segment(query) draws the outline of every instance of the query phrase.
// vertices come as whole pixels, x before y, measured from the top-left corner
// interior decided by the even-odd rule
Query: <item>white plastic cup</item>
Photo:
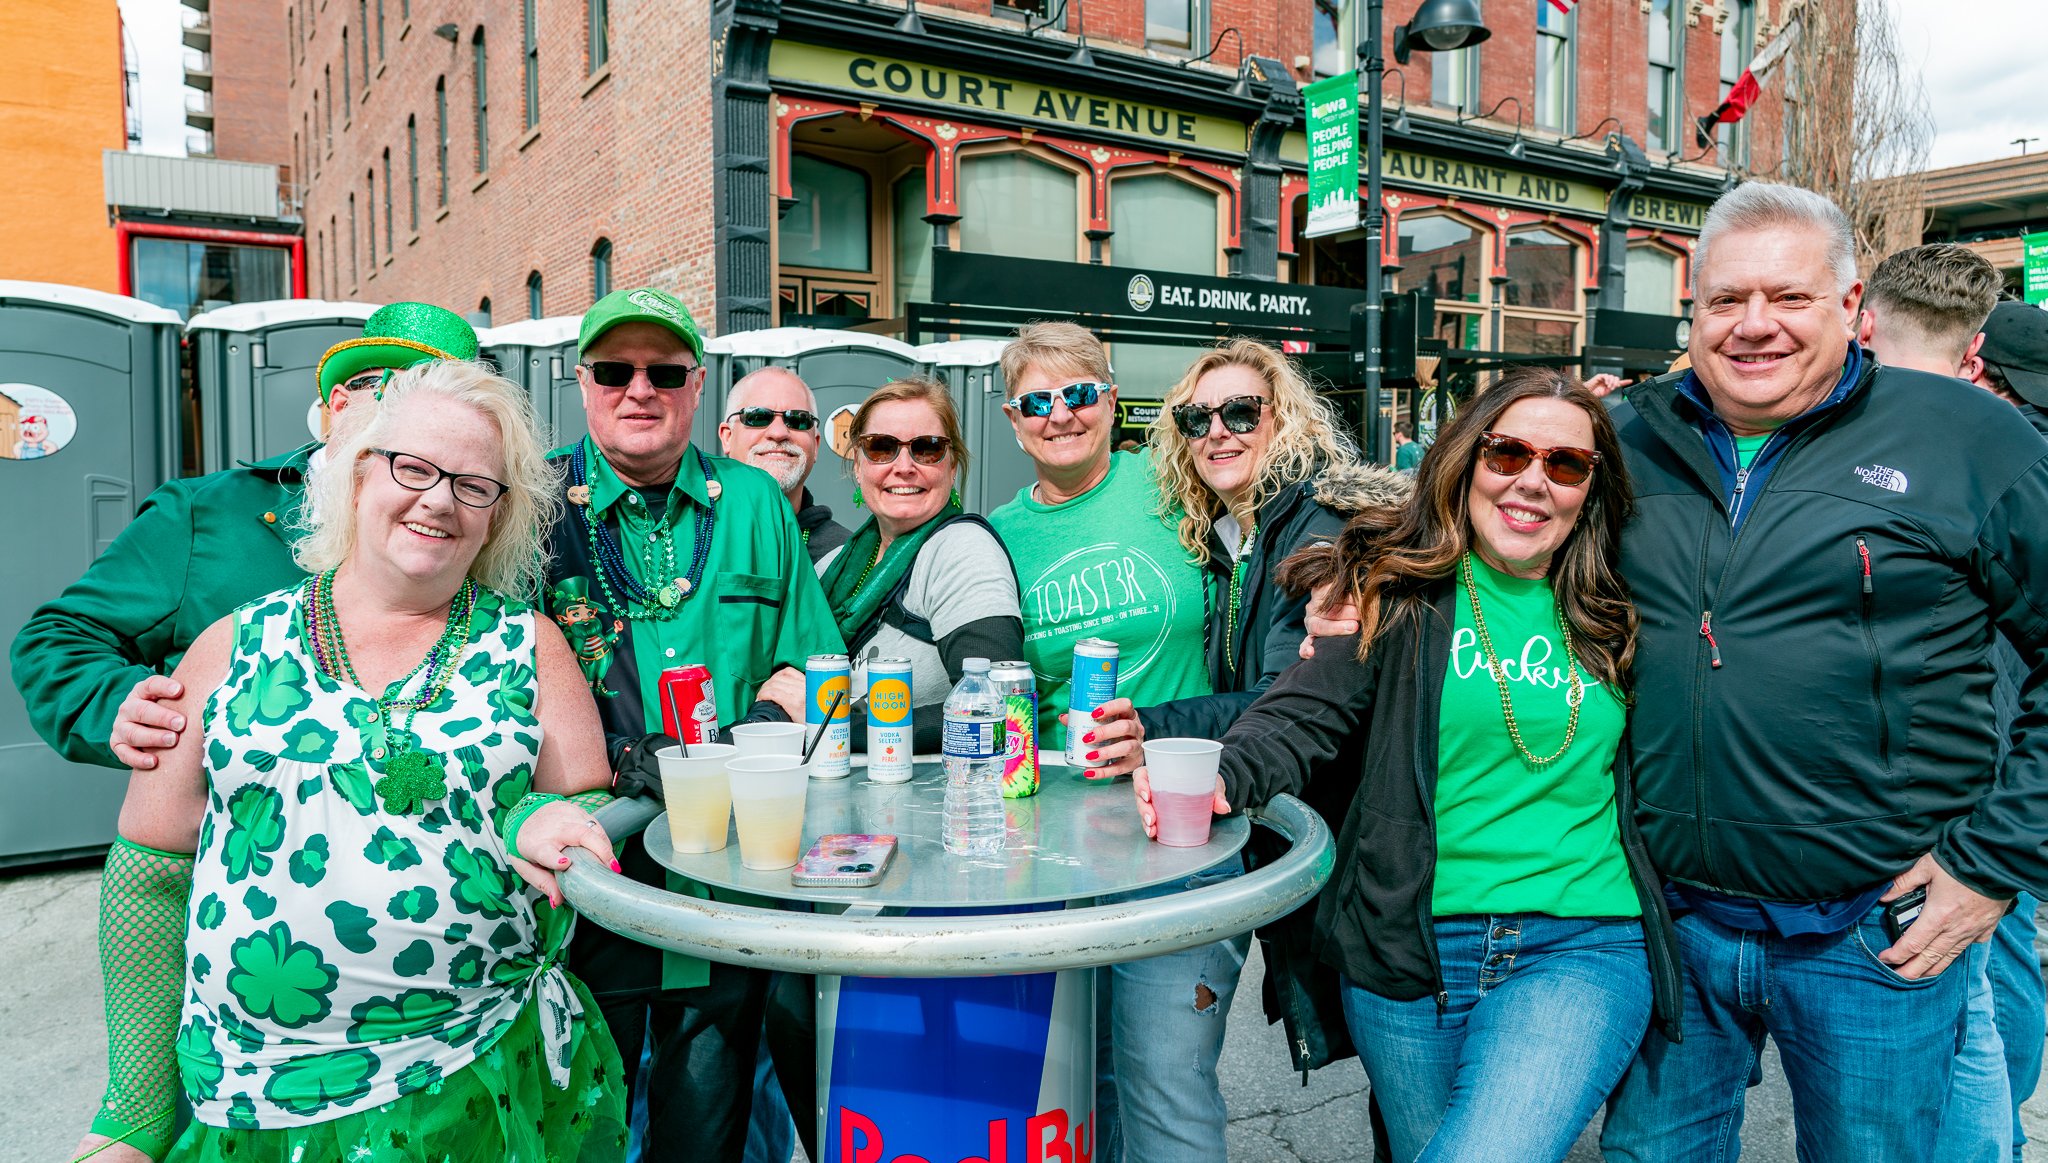
[[[727,846],[731,811],[730,784],[725,765],[737,755],[737,748],[727,743],[692,743],[687,758],[680,747],[666,747],[656,751],[673,848],[676,852],[703,853],[721,851]]]
[[[1157,822],[1157,843],[1177,847],[1200,847],[1208,842],[1222,746],[1220,742],[1202,739],[1168,738],[1142,742]]]
[[[804,724],[794,723],[767,722],[736,725],[726,730],[740,757],[771,756],[794,756],[801,757],[806,739]]]
[[[800,857],[808,774],[797,755],[742,755],[726,762],[734,818],[743,866],[757,870],[775,870],[794,866]]]

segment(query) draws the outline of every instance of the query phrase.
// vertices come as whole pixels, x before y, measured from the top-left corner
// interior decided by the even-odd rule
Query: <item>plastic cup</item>
[[[1157,821],[1157,841],[1165,846],[1198,847],[1207,843],[1214,814],[1213,802],[1220,761],[1221,743],[1212,740],[1170,738],[1144,741],[1143,746]]]
[[[705,853],[723,850],[727,846],[731,809],[730,785],[725,765],[738,751],[732,744],[700,743],[691,745],[687,758],[676,746],[656,751],[673,848],[676,852]]]
[[[787,755],[801,757],[806,740],[804,724],[768,722],[735,725],[727,730],[738,755],[743,757]]]
[[[726,762],[734,817],[743,866],[757,870],[774,870],[795,866],[800,856],[808,775],[798,756],[788,755],[738,756]]]

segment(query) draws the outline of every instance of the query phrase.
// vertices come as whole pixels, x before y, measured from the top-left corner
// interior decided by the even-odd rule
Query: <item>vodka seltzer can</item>
[[[1120,647],[1114,642],[1096,637],[1076,642],[1070,682],[1066,737],[1066,760],[1071,767],[1103,767],[1107,761],[1099,759],[1091,761],[1085,757],[1091,748],[1081,742],[1090,729],[1093,710],[1115,698]]]
[[[846,777],[850,772],[850,732],[851,670],[848,656],[841,654],[810,655],[806,664],[806,707],[805,720],[807,745],[822,731],[824,736],[812,753],[810,772],[811,778],[834,779]],[[828,722],[825,717],[836,695],[839,699],[837,709]]]
[[[1040,784],[1037,726],[1038,700],[1034,673],[1026,661],[1000,661],[991,666],[990,679],[1004,700],[1006,747],[1001,785],[1004,798],[1022,798],[1037,794]]]
[[[911,779],[913,771],[912,663],[907,658],[872,659],[867,666],[867,774],[870,781],[881,783],[901,783]]]
[[[663,669],[657,681],[664,734],[685,744],[718,742],[719,737],[715,691],[711,674],[707,666],[699,663]]]

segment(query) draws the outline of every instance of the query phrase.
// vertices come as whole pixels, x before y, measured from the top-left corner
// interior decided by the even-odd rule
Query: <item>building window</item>
[[[831,270],[864,271],[871,270],[869,180],[861,171],[802,154],[791,155],[791,187],[794,198],[779,226],[780,260],[783,265]]]
[[[409,185],[409,231],[414,234],[418,233],[419,200],[417,131],[416,116],[409,116],[407,124],[407,146]]]
[[[331,154],[333,146],[333,91],[331,66],[323,66],[324,86],[327,98],[325,107],[324,126],[325,147],[327,153]],[[316,106],[320,103],[316,95]]]
[[[1651,6],[1648,18],[1648,45],[1647,92],[1648,102],[1647,145],[1652,151],[1675,152],[1682,148],[1681,128],[1683,112],[1681,72],[1683,23],[1674,11],[1679,0],[1650,0]]]
[[[393,211],[392,172],[392,159],[390,149],[386,148],[382,153],[385,179],[384,213],[386,257],[388,261],[395,252],[395,215]]]
[[[1182,50],[1190,53],[1195,45],[1206,40],[1203,0],[1144,0],[1146,46]]]
[[[608,0],[587,0],[587,42],[588,72],[595,73],[608,62]]]
[[[480,174],[488,171],[488,58],[484,31],[480,26],[473,35],[473,100],[475,155],[475,170]]]
[[[1573,89],[1575,16],[1561,11],[1548,0],[1534,0],[1537,16],[1534,123],[1539,128],[1568,133],[1573,129]]]
[[[317,293],[321,297],[326,297],[326,288],[329,271],[326,259],[326,232],[322,229],[316,229],[316,244],[313,250],[313,258],[320,264],[319,277],[312,281]]]
[[[540,84],[538,62],[537,0],[524,0],[523,12],[524,16],[523,47],[524,71],[525,127],[531,129],[538,124],[540,113]]]
[[[351,290],[360,283],[359,250],[359,239],[357,225],[357,211],[355,194],[351,192],[348,197],[348,209],[350,253]]]
[[[184,317],[232,303],[290,298],[289,251],[281,247],[229,245],[153,237],[136,237],[131,240],[133,296],[180,313]]]
[[[1719,98],[1725,99],[1750,63],[1755,53],[1756,9],[1754,0],[1727,0],[1730,14],[1723,28],[1720,46],[1720,73]],[[1732,167],[1746,166],[1749,159],[1749,122],[1745,120],[1733,124],[1721,123],[1716,131],[1723,164]]]
[[[531,271],[526,281],[529,319],[539,319],[543,317],[543,282],[541,274],[537,271]]]
[[[329,273],[329,282],[328,299],[337,298],[339,291],[339,268],[337,251],[339,239],[338,228],[335,216],[330,215],[330,222],[327,234],[327,242],[328,246],[326,268]]]
[[[1431,71],[1431,103],[1467,113],[1479,107],[1479,46],[1454,51],[1431,53],[1429,67]]]
[[[1354,33],[1355,5],[1352,0],[1312,0],[1312,67],[1316,77],[1325,77],[1339,75],[1355,67],[1355,46],[1358,40]]]
[[[592,298],[593,302],[609,294],[612,288],[612,271],[613,245],[608,239],[599,238],[593,246],[591,253]]]
[[[374,276],[377,259],[376,173],[373,169],[367,172],[364,208],[367,229],[366,240],[370,270]]]
[[[351,122],[353,108],[352,75],[349,50],[349,29],[344,25],[341,34],[342,97],[342,112],[344,129]]]
[[[288,58],[295,62],[298,58],[298,41],[296,11],[295,7],[288,6]]]
[[[1024,152],[1003,152],[967,156],[959,162],[959,247],[961,251],[1073,262],[1079,258],[1079,178],[1074,172]]]
[[[449,142],[445,77],[437,80],[435,95],[436,103],[436,132],[438,171],[438,205],[445,207],[449,199]]]
[[[368,0],[358,0],[359,33],[362,70],[366,88],[370,81],[370,29],[368,7]]]
[[[410,0],[401,0],[400,4],[401,18],[401,23],[409,23],[411,16],[411,4]]]
[[[901,317],[907,314],[907,303],[928,301],[935,228],[924,219],[927,212],[927,171],[921,167],[909,171],[893,183],[891,190],[894,316]]]
[[[1220,200],[1216,192],[1161,172],[1116,179],[1109,187],[1112,232],[1109,259],[1114,265],[1210,276],[1218,274]],[[1120,380],[1145,393],[1171,385],[1187,367],[1190,356],[1184,344],[1139,344],[1125,341],[1113,344],[1112,359]]]
[[[1508,280],[1503,295],[1505,311],[1499,343],[1500,350],[1545,354],[1570,354],[1576,351],[1578,316],[1578,246],[1572,239],[1556,231],[1540,227],[1514,231],[1508,235],[1505,267]]]
[[[1479,349],[1483,347],[1482,291],[1488,274],[1486,235],[1463,221],[1439,213],[1402,214],[1396,230],[1398,270],[1390,279],[1394,293],[1420,289],[1437,299],[1436,337],[1445,340],[1452,348]]]
[[[471,317],[472,325],[478,327],[488,327],[492,325],[492,303],[489,297],[485,296],[480,301],[478,309]]]
[[[994,15],[1026,21],[1036,28],[1049,28],[1066,31],[1066,4],[1061,0],[992,0],[991,10]]]
[[[377,44],[377,57],[380,62],[384,60],[385,54],[385,0],[376,0]]]
[[[1623,307],[1624,311],[1662,315],[1679,314],[1679,256],[1651,243],[1630,244],[1626,253]]]

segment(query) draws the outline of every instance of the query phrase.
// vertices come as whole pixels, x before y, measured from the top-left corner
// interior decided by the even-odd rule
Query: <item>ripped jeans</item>
[[[1216,1074],[1228,1015],[1251,937],[1242,935],[1169,955],[1109,966],[1097,971],[1097,1057],[1096,1118],[1099,1139],[1093,1163],[1147,1163],[1158,1160],[1192,1163],[1226,1163],[1226,1109]],[[1104,904],[1155,897],[1243,875],[1243,860],[1234,856],[1185,880],[1099,900]]]

